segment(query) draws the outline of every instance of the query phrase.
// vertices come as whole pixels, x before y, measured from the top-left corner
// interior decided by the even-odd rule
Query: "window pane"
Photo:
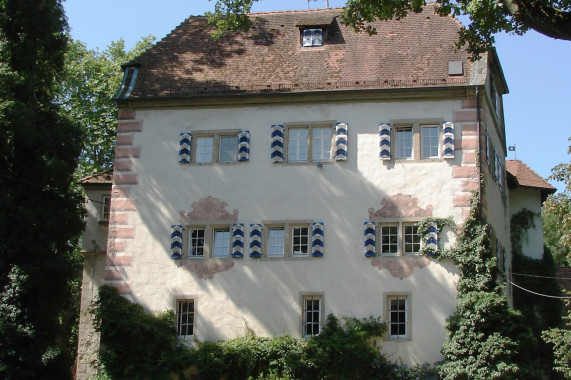
[[[396,159],[405,159],[412,158],[412,128],[401,128],[396,130]]]
[[[313,128],[312,133],[313,133],[312,148],[312,161],[322,161],[329,160],[331,156],[332,133],[332,129],[330,127],[324,128]]]
[[[439,127],[435,126],[423,126],[421,130],[422,158],[433,158],[439,156]]]
[[[292,251],[293,255],[307,255],[309,251],[309,229],[306,227],[292,227]]]
[[[178,301],[177,314],[177,332],[179,336],[188,336],[193,335],[194,315],[194,300],[182,300]]]
[[[101,216],[101,220],[103,221],[107,221],[109,220],[110,212],[110,208],[111,196],[103,196],[102,209]]]
[[[418,227],[415,225],[404,225],[404,240],[405,244],[404,251],[405,254],[417,254],[420,249],[420,236],[418,233]]]
[[[406,297],[396,297],[389,300],[389,317],[390,333],[391,337],[396,338],[405,338],[407,333],[407,316]]]
[[[303,323],[303,336],[305,337],[317,335],[320,333],[321,321],[321,296],[308,296],[304,298]]]
[[[270,229],[269,231],[268,254],[268,256],[284,256],[284,242],[285,242],[284,238],[285,236],[283,227],[280,229]]]
[[[214,238],[213,257],[228,257],[230,250],[230,233],[228,228],[223,230],[214,230]]]
[[[189,256],[194,257],[200,257],[204,256],[204,229],[191,229],[189,236]]]
[[[219,157],[219,162],[234,162],[236,158],[236,136],[220,136]]]
[[[289,129],[288,156],[288,161],[295,162],[302,162],[307,161],[307,150],[308,146],[307,144],[308,132],[308,128],[293,128]]]
[[[196,157],[195,161],[198,163],[205,163],[212,162],[213,142],[213,137],[198,137],[196,147]]]
[[[398,254],[398,226],[381,226],[381,254],[394,255]]]

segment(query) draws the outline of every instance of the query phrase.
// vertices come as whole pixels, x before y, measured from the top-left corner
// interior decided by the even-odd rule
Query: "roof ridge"
[[[331,11],[336,10],[340,11],[344,9],[341,7],[336,7],[334,8],[322,8],[318,9],[296,10],[290,10],[272,11],[252,12],[248,14],[252,16],[259,15],[270,15],[274,14],[295,13],[306,13],[310,12],[327,11]]]

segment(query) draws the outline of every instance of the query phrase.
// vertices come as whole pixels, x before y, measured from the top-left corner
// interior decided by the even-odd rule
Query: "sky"
[[[554,40],[532,31],[522,36],[503,34],[496,36],[496,48],[509,90],[508,94],[503,97],[507,145],[516,147],[515,152],[508,152],[508,159],[520,159],[545,179],[551,174],[551,168],[560,163],[571,161],[571,155],[567,154],[571,132],[571,41]],[[204,0],[64,0],[64,6],[73,38],[86,44],[87,48],[103,50],[113,41],[124,39],[127,49],[132,48],[144,36],[152,35],[159,39],[163,38],[190,15],[201,15],[205,12],[214,10],[214,1]],[[253,12],[314,9],[326,7],[326,0],[262,0],[254,4]],[[329,0],[329,7],[343,7],[345,0]],[[561,192],[564,188],[563,184],[550,181]]]

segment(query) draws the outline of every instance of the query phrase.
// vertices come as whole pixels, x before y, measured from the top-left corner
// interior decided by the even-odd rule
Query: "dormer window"
[[[302,46],[305,47],[323,46],[323,29],[314,28],[316,29],[306,29],[302,30]]]

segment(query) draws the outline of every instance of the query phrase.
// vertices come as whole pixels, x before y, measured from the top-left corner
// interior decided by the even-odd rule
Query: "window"
[[[412,128],[396,128],[396,159],[409,159],[413,158],[413,135]]]
[[[418,228],[414,222],[396,222],[394,223],[384,223],[380,224],[378,229],[379,233],[379,251],[382,255],[389,256],[414,255],[419,253],[421,246],[421,237],[418,231]]]
[[[288,162],[306,162],[310,161],[317,162],[327,161],[331,160],[331,156],[333,136],[333,130],[332,126],[323,126],[305,125],[303,126],[292,126],[287,128],[287,152]]]
[[[178,336],[183,337],[188,337],[194,335],[194,300],[177,300],[177,332]]]
[[[392,295],[387,297],[388,311],[389,338],[398,339],[404,339],[408,338],[408,301],[408,297],[404,295]]]
[[[202,258],[206,257],[219,258],[226,258],[230,257],[231,249],[231,233],[230,226],[226,225],[218,226],[191,226],[187,228],[188,232],[188,258]]]
[[[111,196],[109,195],[104,195],[103,197],[102,195],[101,209],[100,220],[105,222],[109,221],[110,213],[110,208]]]
[[[230,231],[228,227],[224,229],[215,229],[214,232],[213,257],[228,257],[230,253]]]
[[[303,295],[302,318],[302,337],[309,337],[318,335],[321,331],[322,317],[322,295]]]
[[[302,32],[302,47],[308,47],[323,46],[323,29],[303,29]]]
[[[310,222],[292,222],[288,223],[270,222],[265,224],[265,252],[267,252],[267,257],[309,257],[310,251]]]
[[[439,126],[421,126],[421,132],[422,158],[439,158],[439,141],[440,143]]]
[[[444,125],[443,121],[436,119],[424,119],[422,120],[399,120],[395,122],[381,124],[379,132],[381,141],[380,150],[381,148],[380,156],[384,159],[406,160],[410,161],[415,160],[432,160],[446,158],[443,152],[446,147],[444,144],[445,137],[444,132]],[[453,124],[451,123],[452,137],[449,142],[452,144],[452,149],[451,158],[453,158]]]
[[[237,162],[238,135],[238,131],[217,131],[215,132],[197,132],[193,133],[192,143],[193,147],[189,150],[194,153],[193,161],[196,163],[209,163],[218,162],[222,163]]]

